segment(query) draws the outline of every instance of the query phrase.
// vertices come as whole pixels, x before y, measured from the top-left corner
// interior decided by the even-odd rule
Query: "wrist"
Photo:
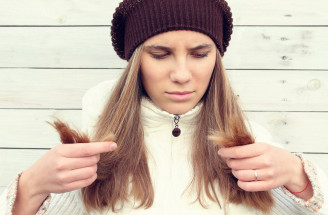
[[[310,184],[310,180],[309,179],[307,184],[302,190],[298,191],[293,191],[289,189],[287,189],[289,188],[285,186],[285,187],[290,193],[295,194],[299,194],[304,192],[305,191],[306,191]]]
[[[305,170],[304,162],[302,156],[300,155],[293,155],[294,157],[294,161],[290,163],[292,163],[291,173],[291,177],[288,183],[287,183],[283,186],[291,193],[295,196],[304,200],[306,200],[310,199],[313,195],[313,190],[312,183],[307,174]]]
[[[21,190],[26,197],[31,198],[35,198],[41,196],[47,196],[51,193],[47,193],[47,192],[42,190],[42,184],[44,183],[39,183],[37,179],[38,178],[32,171],[28,170],[27,170],[23,172],[19,180],[18,186],[18,190]]]
[[[29,175],[27,171],[22,173],[18,181],[16,197],[13,209],[13,214],[35,214],[49,194],[47,193],[43,193],[38,191],[37,186],[34,186],[33,179],[28,177],[30,176]]]
[[[293,158],[292,167],[290,172],[290,174],[291,172],[289,182],[284,185],[288,190],[293,191],[293,193],[296,193],[302,191],[309,184],[309,180],[304,170],[304,167],[302,162],[300,158],[294,155],[293,154]]]

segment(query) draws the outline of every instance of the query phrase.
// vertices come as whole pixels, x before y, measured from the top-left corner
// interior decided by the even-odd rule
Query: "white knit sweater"
[[[155,215],[168,214],[176,215],[180,214],[197,215],[217,215],[224,214],[223,210],[214,202],[208,201],[209,205],[205,210],[198,202],[193,202],[195,196],[195,192],[184,192],[192,177],[192,168],[190,158],[190,151],[192,142],[192,136],[196,123],[193,119],[199,111],[199,105],[187,113],[180,116],[179,126],[181,133],[180,137],[173,137],[171,133],[174,127],[174,115],[168,113],[157,108],[152,102],[147,99],[142,100],[141,114],[145,141],[148,152],[148,163],[152,179],[155,192],[155,197],[153,205],[148,209],[134,209],[133,204],[128,202],[124,204],[124,208],[117,214],[132,215]],[[312,168],[311,163],[305,162],[305,169],[309,176],[314,189],[314,196],[311,200],[307,202],[297,198],[284,189],[280,188],[272,190],[275,201],[275,205],[270,214],[284,215],[315,214],[328,214],[327,203],[323,204],[323,193],[328,195],[327,190],[323,190],[318,183],[322,183],[326,181],[326,177],[322,172],[318,172]],[[38,214],[64,215],[77,215],[88,214],[85,209],[81,200],[80,190],[75,191],[62,194],[52,194],[44,203],[40,208]],[[90,132],[95,124],[104,106],[104,104],[110,94],[113,82],[109,81],[102,83],[88,91],[83,100],[83,115],[84,131]],[[0,199],[0,215],[11,214],[12,207],[16,194],[17,179],[8,188],[3,194]],[[253,123],[251,125],[256,141],[271,143],[271,136],[261,127]],[[238,205],[229,205],[229,214],[233,215],[262,214],[253,209]],[[114,214],[109,210],[102,213],[93,212],[90,214]],[[319,211],[317,205],[324,206]],[[319,181],[316,178],[318,175]]]

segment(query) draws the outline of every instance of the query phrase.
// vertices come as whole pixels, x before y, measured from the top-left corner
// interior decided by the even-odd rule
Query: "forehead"
[[[214,44],[213,40],[210,37],[205,34],[199,32],[187,30],[175,30],[177,31],[172,31],[161,33],[147,39],[144,43],[146,46],[151,45],[156,45],[160,44],[161,45],[174,46],[178,44],[184,44],[189,46],[193,46],[202,43],[210,44]]]

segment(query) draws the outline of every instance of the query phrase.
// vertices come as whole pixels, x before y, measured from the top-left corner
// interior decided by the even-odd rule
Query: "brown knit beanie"
[[[113,47],[120,58],[128,60],[139,45],[149,38],[157,34],[174,30],[190,30],[200,32],[209,36],[216,44],[222,57],[229,43],[232,32],[232,16],[230,8],[225,0],[123,0],[115,12],[113,16],[111,31],[112,41]]]

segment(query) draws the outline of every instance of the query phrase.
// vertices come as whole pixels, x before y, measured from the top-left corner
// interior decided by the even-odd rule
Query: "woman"
[[[323,180],[311,164],[300,155],[294,155],[278,147],[268,144],[271,140],[264,130],[254,124],[247,125],[227,79],[221,60],[229,43],[232,30],[232,21],[230,9],[225,1],[209,0],[146,0],[140,1],[124,0],[116,10],[112,24],[112,39],[115,50],[120,57],[130,62],[117,83],[105,82],[90,90],[84,98],[83,115],[86,130],[95,143],[60,145],[51,150],[32,166],[21,174],[8,190],[8,198],[1,201],[8,213],[19,214],[111,214],[115,212],[122,214],[253,214],[315,214],[326,212],[322,191],[318,183]],[[230,140],[236,144],[241,141],[246,145],[227,148],[221,146]],[[217,146],[208,136],[218,131],[218,137],[221,145]],[[114,133],[116,142],[104,141],[110,133]],[[252,129],[255,140],[250,135],[248,129]]]

